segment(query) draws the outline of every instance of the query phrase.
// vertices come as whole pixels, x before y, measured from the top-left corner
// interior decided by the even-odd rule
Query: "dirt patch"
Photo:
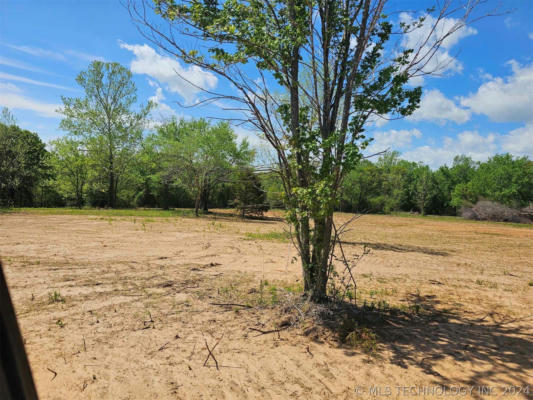
[[[252,398],[380,398],[390,390],[390,398],[413,398],[413,394],[401,388],[414,386],[435,391],[417,398],[443,398],[436,386],[475,388],[459,398],[492,398],[479,394],[479,388],[492,387],[493,399],[504,395],[502,387],[532,385],[533,318],[530,309],[533,298],[533,230],[488,224],[442,221],[383,216],[364,216],[343,239],[348,256],[359,253],[365,245],[372,250],[356,269],[358,307],[347,304],[330,307],[312,307],[298,302],[300,267],[290,241],[284,240],[286,227],[280,220],[242,221],[219,213],[210,218],[157,218],[123,217],[101,219],[89,216],[0,214],[0,251],[39,393],[41,399]],[[339,213],[339,221],[349,217]],[[528,398],[523,393],[512,398]]]

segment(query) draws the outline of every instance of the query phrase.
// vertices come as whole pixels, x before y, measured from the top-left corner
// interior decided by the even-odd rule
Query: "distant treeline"
[[[110,178],[109,160],[100,141],[79,139],[68,135],[45,145],[36,133],[21,129],[14,123],[0,123],[0,206],[77,207],[112,207],[118,207],[197,208],[205,211],[209,208],[233,207],[237,205],[267,203],[273,208],[283,208],[282,186],[275,172],[263,173],[254,172],[254,152],[246,142],[238,145],[235,135],[226,123],[212,125],[204,120],[188,121],[172,120],[158,127],[155,132],[147,136],[140,135],[129,143],[115,146],[113,174]],[[526,157],[514,157],[508,154],[496,155],[484,162],[476,162],[465,156],[457,156],[451,165],[432,170],[426,165],[400,159],[398,152],[388,152],[374,161],[364,160],[346,177],[338,210],[349,212],[389,213],[395,211],[414,211],[423,214],[456,215],[463,206],[469,207],[480,200],[489,200],[514,208],[524,208],[533,202],[533,162]]]
[[[340,208],[346,211],[380,213],[389,213],[393,211],[415,211],[423,214],[446,215],[457,215],[462,207],[470,207],[482,200],[488,200],[512,208],[524,208],[533,202],[533,162],[526,157],[514,157],[509,154],[496,155],[483,162],[476,162],[464,155],[455,157],[451,166],[442,166],[436,170],[432,170],[426,165],[400,159],[398,152],[389,152],[374,162],[364,160],[350,173],[344,183],[343,194]]]

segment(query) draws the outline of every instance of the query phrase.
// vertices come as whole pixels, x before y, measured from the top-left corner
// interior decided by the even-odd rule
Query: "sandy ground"
[[[348,258],[360,253],[365,244],[372,251],[356,266],[357,304],[384,304],[402,313],[389,315],[376,327],[377,347],[371,354],[339,343],[335,331],[325,326],[316,327],[304,320],[273,333],[260,334],[284,326],[284,298],[292,296],[280,288],[266,303],[253,303],[260,294],[263,301],[262,280],[281,287],[299,284],[300,268],[290,241],[250,239],[249,235],[283,231],[285,224],[276,220],[244,222],[222,216],[206,218],[160,218],[1,214],[0,219],[0,251],[40,398],[45,399],[279,399],[456,398],[467,399],[532,398],[524,392],[526,384],[533,393],[533,286],[533,229],[493,224],[385,216],[363,216],[343,239]],[[213,357],[204,364],[209,351],[217,342]],[[232,302],[254,307],[214,305]],[[348,215],[338,215],[339,222],[347,219]],[[265,296],[272,296],[272,289],[267,289]]]

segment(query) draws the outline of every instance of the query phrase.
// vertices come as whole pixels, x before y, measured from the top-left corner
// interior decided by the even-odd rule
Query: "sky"
[[[84,95],[74,79],[93,60],[118,62],[131,69],[138,91],[139,103],[156,102],[153,119],[163,120],[172,116],[183,117],[229,116],[228,112],[211,105],[207,107],[182,107],[194,104],[202,97],[200,91],[179,77],[184,76],[197,85],[212,90],[228,90],[228,85],[213,74],[183,63],[159,50],[139,33],[128,12],[118,0],[0,0],[0,107],[8,107],[21,127],[38,133],[45,142],[66,134],[58,128],[62,116],[56,112],[62,103],[61,96],[80,97]],[[404,159],[429,164],[432,168],[451,163],[455,155],[465,154],[480,162],[495,154],[508,152],[516,156],[533,157],[533,21],[533,0],[508,0],[503,3],[507,14],[483,19],[463,29],[450,38],[439,51],[439,60],[447,60],[447,67],[442,76],[419,79],[410,83],[424,87],[421,107],[407,119],[391,121],[381,120],[369,126],[367,131],[374,140],[367,150],[368,154],[387,149],[399,151]],[[235,126],[237,135],[257,145],[261,142],[255,132]],[[421,0],[407,0],[412,9],[427,7],[428,2]],[[421,38],[414,35],[406,38],[406,46]],[[401,13],[397,19],[407,21],[412,17]]]

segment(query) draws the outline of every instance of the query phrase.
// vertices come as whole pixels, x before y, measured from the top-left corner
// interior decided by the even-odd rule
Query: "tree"
[[[83,206],[85,199],[85,188],[87,183],[89,170],[89,159],[86,153],[86,149],[84,149],[79,141],[68,137],[62,137],[51,142],[51,160],[56,176],[57,185],[61,192],[68,198],[74,199],[75,205],[80,208]]]
[[[15,118],[11,112],[7,107],[3,107],[0,113],[0,123],[9,126],[18,124]]]
[[[242,214],[242,218],[245,218],[247,209],[252,209],[262,210],[262,207],[265,206],[266,194],[262,187],[261,181],[252,168],[248,167],[249,168],[244,168],[237,172],[236,176],[235,193],[235,204]]]
[[[533,163],[526,157],[514,157],[509,154],[494,155],[485,162],[480,164],[468,185],[476,201],[480,199],[485,199],[494,201],[512,207],[522,207],[528,205],[533,199]]]
[[[384,194],[383,180],[383,175],[382,170],[369,160],[362,160],[353,170],[349,172],[343,182],[342,195],[342,199],[345,204],[342,208],[343,211],[364,212],[384,212],[381,207],[377,208],[375,198]]]
[[[241,95],[208,92],[210,100],[223,98],[233,101],[244,114],[243,121],[261,131],[276,152],[278,170],[283,182],[287,206],[287,217],[295,231],[295,239],[301,260],[305,294],[315,301],[323,301],[327,296],[326,290],[331,268],[330,262],[336,235],[344,229],[334,225],[333,213],[344,177],[361,158],[361,151],[369,143],[364,134],[367,123],[377,116],[404,117],[414,112],[420,101],[421,89],[406,86],[410,78],[435,72],[434,64],[430,63],[443,42],[472,19],[474,9],[479,1],[466,0],[457,6],[450,0],[436,3],[441,6],[430,19],[426,13],[393,26],[392,7],[386,8],[387,0],[348,0],[340,1],[266,0],[217,2],[210,0],[142,0],[142,8],[132,0],[129,7],[133,16],[145,29],[145,35],[161,48],[185,61],[210,71],[227,80]],[[419,29],[423,40],[411,47],[408,39],[403,47],[390,44],[390,38],[410,34]],[[150,8],[168,24],[168,29],[161,29],[160,20],[151,20]],[[254,63],[257,76],[250,76],[251,67]],[[199,52],[198,41],[206,51]],[[449,20],[455,14],[457,19]]]
[[[215,187],[225,181],[229,181],[229,176],[235,169],[249,164],[253,157],[253,153],[249,148],[248,142],[244,141],[238,146],[236,142],[236,136],[228,124],[223,122],[211,126],[205,119],[187,121],[183,120],[170,122],[159,129],[161,150],[166,170],[165,174],[178,180],[188,189],[195,201],[195,215],[198,216],[200,208],[207,212],[210,195]]]
[[[137,89],[132,80],[132,75],[129,70],[117,63],[105,63],[98,61],[93,61],[89,66],[88,70],[82,72],[77,76],[76,81],[85,91],[85,97],[79,98],[72,98],[62,97],[63,106],[59,111],[65,116],[60,124],[61,128],[76,137],[82,138],[91,158],[107,177],[107,206],[116,208],[117,193],[118,187],[132,160],[132,156],[141,141],[146,118],[152,106],[150,103],[136,111],[132,109],[137,100],[136,93]]]
[[[0,204],[8,206],[26,205],[31,206],[34,202],[34,191],[39,181],[47,176],[48,172],[47,161],[48,153],[45,148],[44,144],[36,133],[24,130],[13,124],[8,126],[0,122]]]
[[[435,184],[433,174],[429,166],[425,165],[419,165],[415,171],[414,189],[415,199],[417,205],[422,215],[426,215],[426,211],[432,200],[432,198],[435,193]]]

